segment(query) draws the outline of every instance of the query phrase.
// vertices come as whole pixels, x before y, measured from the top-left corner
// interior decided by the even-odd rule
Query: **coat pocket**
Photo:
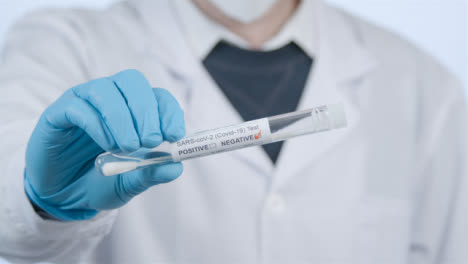
[[[410,229],[410,209],[409,202],[405,200],[375,197],[367,198],[357,206],[356,210],[355,225],[353,239],[353,253],[354,263],[365,264],[369,263],[392,264],[406,263],[408,253]]]

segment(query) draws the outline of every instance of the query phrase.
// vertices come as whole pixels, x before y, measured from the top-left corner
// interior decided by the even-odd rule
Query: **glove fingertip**
[[[178,162],[174,163],[157,166],[153,167],[151,173],[151,179],[152,185],[164,183],[167,183],[175,180],[181,175],[183,171],[183,167],[182,163]]]
[[[140,147],[139,141],[137,142],[132,141],[124,143],[120,146],[120,148],[121,150],[126,153],[129,153],[137,151]]]
[[[141,139],[141,142],[143,147],[152,148],[159,146],[163,141],[161,134],[154,134],[146,136],[145,137]]]
[[[165,135],[166,140],[173,142],[177,141],[181,139],[185,136],[185,129],[183,126],[182,128],[178,127],[178,128],[171,129],[169,134]]]

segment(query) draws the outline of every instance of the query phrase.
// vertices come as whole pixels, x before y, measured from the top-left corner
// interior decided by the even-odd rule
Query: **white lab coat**
[[[0,255],[15,263],[38,261],[65,263],[346,263],[440,263],[467,264],[467,237],[466,110],[462,91],[458,82],[428,56],[394,35],[324,4],[319,4],[319,51],[298,109],[302,109],[327,103],[344,102],[348,118],[348,128],[286,141],[276,166],[272,165],[264,151],[258,147],[187,161],[183,175],[174,182],[153,187],[119,210],[100,213],[94,220],[75,222],[61,222],[41,219],[33,210],[23,191],[24,153],[29,136],[41,112],[68,88],[94,78],[110,75],[127,68],[135,68],[143,72],[153,85],[167,88],[177,97],[185,111],[188,132],[241,122],[241,118],[190,51],[168,1],[122,2],[105,11],[73,10],[49,10],[28,15],[15,26],[9,36],[0,67],[0,164],[3,168],[0,179]],[[148,8],[150,2],[158,8]]]

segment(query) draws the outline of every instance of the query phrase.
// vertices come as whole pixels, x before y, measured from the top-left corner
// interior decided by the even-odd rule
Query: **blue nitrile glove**
[[[97,79],[70,89],[44,111],[30,138],[26,151],[25,190],[32,202],[52,216],[62,220],[79,220],[92,218],[99,210],[118,208],[140,193],[154,185],[175,180],[182,172],[183,168],[181,163],[162,165],[109,177],[101,176],[94,166],[95,157],[105,151],[134,151],[142,147],[157,147],[163,140],[173,142],[185,136],[184,114],[177,101],[168,91],[158,88],[153,89],[143,75],[135,70],[127,70],[107,78]]]

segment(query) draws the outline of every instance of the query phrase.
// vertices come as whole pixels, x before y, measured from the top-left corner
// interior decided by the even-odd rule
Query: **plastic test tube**
[[[96,158],[95,164],[100,173],[105,176],[109,176],[147,167],[153,165],[171,163],[238,149],[281,141],[297,136],[346,127],[346,121],[343,104],[332,104],[301,111],[293,112],[246,122],[240,124],[204,131],[190,135],[176,142],[163,144],[153,149],[146,148],[130,153],[123,155],[107,152],[100,155]]]

